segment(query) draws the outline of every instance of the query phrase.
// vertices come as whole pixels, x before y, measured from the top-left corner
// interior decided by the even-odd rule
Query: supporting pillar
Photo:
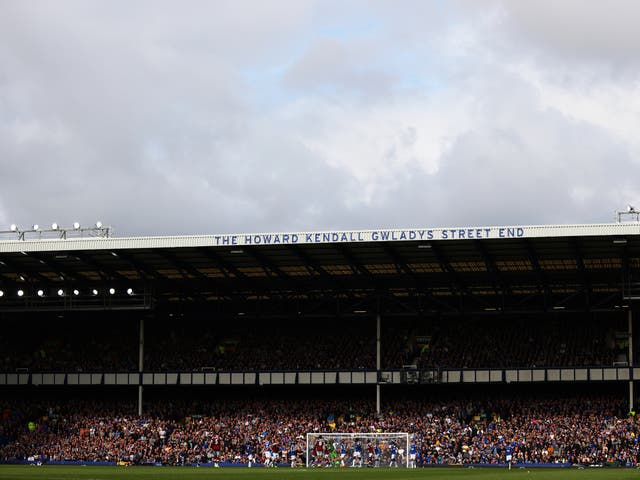
[[[376,318],[376,367],[377,373],[376,396],[376,412],[379,416],[381,414],[380,383],[381,361],[381,318],[380,313],[377,313]]]
[[[144,317],[141,316],[139,322],[139,368],[140,378],[138,388],[138,416],[142,416],[143,391],[142,380],[142,374],[144,367]]]
[[[630,376],[631,380],[629,382],[629,412],[634,411],[634,393],[633,370],[634,365],[633,356],[633,316],[631,308],[629,308],[628,313],[628,364],[630,368]]]

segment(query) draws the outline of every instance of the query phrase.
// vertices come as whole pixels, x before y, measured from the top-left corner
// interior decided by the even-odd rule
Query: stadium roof
[[[84,238],[21,240],[0,240],[0,310],[147,308],[176,304],[215,304],[218,312],[270,315],[299,312],[318,315],[370,313],[379,309],[385,314],[455,314],[473,312],[597,311],[621,308],[640,295],[635,286],[640,265],[640,223],[617,223],[613,224],[444,228],[421,228],[386,230],[120,238]]]

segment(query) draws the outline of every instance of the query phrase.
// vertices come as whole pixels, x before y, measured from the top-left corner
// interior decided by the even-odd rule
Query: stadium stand
[[[267,398],[250,400],[226,399],[222,401],[164,400],[151,402],[144,417],[136,417],[134,405],[114,401],[18,402],[4,402],[0,454],[2,461],[38,458],[42,461],[122,462],[140,464],[188,465],[202,463],[248,464],[251,453],[259,463],[264,463],[266,450],[277,452],[282,463],[287,463],[288,453],[293,447],[299,465],[306,463],[304,437],[308,431],[375,432],[408,432],[418,451],[418,465],[479,464],[504,464],[507,445],[514,449],[515,463],[523,465],[563,463],[634,465],[640,461],[640,446],[637,439],[638,421],[627,414],[623,400],[610,395],[587,394],[581,398],[556,396],[505,397],[498,394],[493,399],[456,399],[426,400],[418,398],[388,401],[381,416],[376,415],[374,402],[362,400],[282,400]]]
[[[294,450],[297,463],[328,464],[328,459],[306,458],[305,435],[310,432],[408,432],[416,448],[418,465],[503,465],[509,451],[518,465],[600,465],[633,466],[640,464],[640,427],[635,412],[634,381],[640,377],[633,326],[640,292],[640,233],[634,225],[565,226],[298,234],[307,243],[287,244],[283,235],[277,244],[259,245],[267,236],[219,236],[117,239],[112,238],[0,242],[0,462],[71,462],[181,465],[204,464],[238,465],[261,464],[276,452],[281,462]]]
[[[565,315],[552,321],[540,321],[534,317],[499,319],[489,317],[430,321],[407,319],[383,330],[382,368],[399,368],[410,363],[425,368],[479,368],[577,366],[612,366],[621,355],[626,362],[626,353],[616,345],[616,332],[624,332],[624,323],[618,320]],[[149,324],[144,362],[146,370],[184,372],[205,369],[236,371],[255,370],[308,370],[375,369],[375,333],[370,318],[351,321],[338,327],[335,319],[324,319],[320,330],[297,319],[282,319],[266,322],[248,320],[238,327],[224,322],[208,324],[196,318],[182,318],[177,322],[169,317]],[[49,317],[28,319],[7,317],[3,320],[5,334],[0,341],[0,371],[70,371],[81,372],[104,371],[137,371],[137,322],[135,318],[123,318],[111,313],[107,319],[92,319],[104,323],[105,329],[86,328],[86,317],[67,314],[65,331],[60,330]],[[427,339],[419,345],[418,338]]]

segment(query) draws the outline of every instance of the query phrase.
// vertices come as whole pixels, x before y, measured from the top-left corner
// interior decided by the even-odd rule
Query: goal
[[[314,432],[306,434],[306,467],[402,467],[407,468],[409,463],[409,434],[404,432],[392,433],[347,433],[325,432]]]

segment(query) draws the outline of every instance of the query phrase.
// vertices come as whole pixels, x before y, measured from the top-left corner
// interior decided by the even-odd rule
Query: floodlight
[[[57,230],[58,228],[58,224],[54,222],[53,224],[52,222],[51,229],[53,230]]]
[[[4,295],[4,291],[0,290],[0,297],[3,297]]]
[[[96,224],[96,228],[101,228],[103,225],[101,221],[97,221]]]
[[[73,228],[77,230],[78,229],[80,229],[80,223],[78,222],[74,222],[73,224]]]
[[[63,289],[59,289],[57,292],[58,296],[64,296],[64,291]]]
[[[127,290],[127,294],[129,295],[133,295],[133,293],[134,293],[132,288],[128,288]]]
[[[110,288],[109,291],[110,294],[113,295],[115,294],[115,290],[114,288]]]
[[[10,231],[17,231],[18,228],[16,224],[11,224],[10,227]]]
[[[35,231],[39,230],[39,226],[38,224],[34,224],[33,226],[33,230]]]
[[[24,295],[24,291],[20,289],[20,290],[17,291],[17,295],[20,297],[22,297]]]
[[[96,296],[98,295],[98,291],[97,289],[93,289],[92,292],[93,295]]]
[[[44,295],[44,291],[40,289],[40,290],[37,291],[37,295],[40,297],[43,297]]]
[[[80,292],[78,291],[80,290],[74,289],[73,292],[74,295],[77,296],[78,296]]]

